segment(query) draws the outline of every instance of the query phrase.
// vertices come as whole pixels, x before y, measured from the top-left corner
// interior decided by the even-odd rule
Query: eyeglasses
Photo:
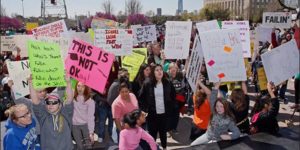
[[[47,101],[49,100],[45,101],[46,105],[55,105],[61,103],[58,101]]]
[[[23,118],[25,118],[31,116],[31,112],[29,111],[23,115],[19,117],[17,117],[18,119]]]

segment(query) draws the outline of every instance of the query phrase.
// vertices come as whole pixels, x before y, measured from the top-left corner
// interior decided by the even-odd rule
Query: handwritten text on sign
[[[222,28],[225,29],[231,29],[238,28],[240,32],[240,38],[242,43],[243,49],[243,55],[245,58],[249,58],[251,57],[250,44],[250,34],[249,29],[250,31],[249,22],[247,21],[222,21]]]
[[[134,37],[134,42],[137,43],[144,42],[155,41],[157,40],[156,33],[156,29],[155,25],[139,26],[141,25],[133,25],[135,26],[131,26],[132,31],[133,29]]]
[[[191,36],[192,22],[171,21],[167,21],[166,24],[165,53],[166,58],[169,59],[186,59],[188,56],[189,52],[190,38]]]
[[[55,22],[54,22],[38,27],[34,29],[33,30],[33,34],[36,36],[43,36],[56,37],[60,37],[60,33],[68,31],[64,20],[60,20]]]
[[[220,30],[220,28],[218,24],[217,20],[210,20],[212,21],[201,22],[196,24],[197,29],[199,33],[208,31],[213,30]]]
[[[114,55],[106,52],[105,51],[85,42],[76,38],[72,41],[70,48],[68,52],[68,56],[65,65],[69,75],[74,78],[97,91],[103,93],[112,64],[114,59]]]
[[[29,52],[30,69],[32,73],[33,82],[33,86],[36,88],[57,87],[64,86],[66,85],[64,75],[64,70],[63,63],[61,58],[60,49],[58,45],[54,43],[51,44],[37,41],[28,41],[28,44],[27,44]]]
[[[95,36],[94,43],[95,41],[95,46],[99,47],[118,56],[130,55],[132,51],[133,45],[133,41],[132,30],[126,29],[96,29],[95,32]]]
[[[1,36],[1,46],[0,50],[3,51],[14,51],[16,50],[15,37],[16,36]]]
[[[274,27],[279,28],[290,28],[292,22],[291,13],[287,12],[264,12],[263,15],[263,24],[261,24],[265,27],[269,27],[274,28]]]
[[[13,92],[16,99],[23,97],[29,94],[29,90],[27,78],[29,77],[30,73],[28,60],[24,60],[22,61],[9,61],[7,66],[8,66],[9,77],[13,80],[14,84],[13,85]]]
[[[243,56],[241,49],[242,49],[242,45],[240,39],[240,34],[239,29],[224,29],[220,31],[216,30],[201,33],[200,36],[202,46],[206,65],[210,82],[217,82],[221,79],[222,82],[229,81],[246,81],[246,73]]]
[[[194,92],[196,91],[196,85],[200,74],[200,70],[202,65],[203,57],[203,53],[200,41],[198,34],[195,38],[195,40],[193,48],[188,67],[188,71],[186,75],[187,81],[188,79],[189,84]]]

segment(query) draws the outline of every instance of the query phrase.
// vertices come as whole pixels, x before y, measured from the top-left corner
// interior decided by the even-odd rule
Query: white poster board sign
[[[255,30],[256,34],[256,38],[254,38],[258,41],[260,41],[264,42],[269,41],[270,44],[271,42],[271,34],[273,29],[271,28],[259,26],[259,28],[258,26]]]
[[[262,24],[264,27],[279,28],[290,28],[292,24],[292,20],[291,13],[289,12],[264,12],[263,15],[263,20]]]
[[[190,58],[188,66],[188,70],[186,74],[186,77],[191,88],[192,88],[193,92],[195,92],[197,88],[196,85],[200,75],[200,70],[202,65],[203,57],[203,53],[202,48],[199,37],[200,36],[196,35],[195,40],[193,47],[193,49]]]
[[[167,21],[166,24],[165,46],[165,48],[164,52],[167,60],[168,59],[185,59],[188,57],[189,51],[190,41],[192,25],[192,22],[176,21]]]
[[[20,48],[21,52],[20,53],[21,57],[28,57],[27,41],[30,40],[34,40],[34,36],[32,35],[14,35],[15,38],[14,38],[16,46],[19,48]]]
[[[240,31],[240,37],[242,44],[243,50],[243,54],[244,58],[249,58],[251,57],[250,42],[250,34],[249,29],[250,31],[249,22],[250,21],[222,21],[222,29],[233,29],[238,28]]]
[[[94,40],[95,44],[94,45],[108,52],[115,54],[116,56],[120,56],[129,55],[132,53],[133,43],[132,29],[96,29],[95,32],[95,36]]]
[[[272,50],[261,55],[262,60],[268,82],[272,81],[275,85],[278,85],[284,81],[290,78],[296,74],[299,73],[299,59],[300,61],[299,55],[299,51],[297,47],[296,41],[294,39],[290,41],[273,49]]]
[[[242,44],[240,40],[240,34],[239,29],[224,29],[222,30],[215,30],[201,33],[200,35],[201,43],[203,50],[206,66],[208,73],[210,83],[211,82],[218,82],[220,79],[222,82],[231,81],[246,81],[246,73],[243,55],[241,50],[242,48]]]
[[[86,32],[88,33],[82,32],[77,32],[69,31],[67,32],[61,33],[61,36],[67,39],[71,42],[74,38],[80,39],[90,44],[93,44],[92,39],[90,33]]]
[[[34,36],[41,36],[56,37],[60,37],[60,35],[61,33],[66,32],[68,31],[64,20],[61,20],[54,22],[41,26],[38,27],[32,30]]]
[[[213,20],[209,21],[196,23],[196,26],[199,33],[208,31],[213,30],[220,30],[220,28],[218,24],[217,20]]]
[[[1,46],[0,50],[3,51],[16,51],[16,46],[14,36],[1,36]]]
[[[29,87],[27,79],[29,76],[30,75],[29,62],[28,60],[24,60],[22,61],[9,61],[7,66],[9,74],[9,76],[13,81],[14,83],[12,89],[13,87],[13,93],[16,99],[23,97],[29,94]]]
[[[155,25],[150,25],[144,26],[138,25],[135,25],[131,26],[131,28],[133,32],[134,43],[148,42],[156,41],[157,40],[156,33],[156,29]]]

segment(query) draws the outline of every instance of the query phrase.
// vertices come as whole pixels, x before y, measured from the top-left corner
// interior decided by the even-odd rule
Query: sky
[[[89,15],[87,14],[93,15],[97,12],[102,11],[103,13],[102,4],[105,0],[66,0],[67,10],[68,16],[72,18],[76,15]],[[162,15],[175,15],[176,11],[178,7],[178,0],[140,0],[142,7],[142,13],[146,13],[147,11],[152,10],[156,14],[157,8],[162,8]],[[36,16],[34,17],[40,16],[41,12],[41,0],[23,0],[24,8],[24,17]],[[5,11],[8,16],[16,13],[22,15],[22,0],[1,0],[1,4]],[[183,9],[189,12],[196,10],[200,10],[203,5],[203,0],[183,0]],[[111,0],[113,8],[113,14],[117,15],[119,11],[125,12],[125,0]]]

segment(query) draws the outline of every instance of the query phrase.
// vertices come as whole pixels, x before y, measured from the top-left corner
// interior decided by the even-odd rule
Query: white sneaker
[[[100,138],[99,136],[98,141],[100,143],[104,142],[103,141],[103,138]]]

